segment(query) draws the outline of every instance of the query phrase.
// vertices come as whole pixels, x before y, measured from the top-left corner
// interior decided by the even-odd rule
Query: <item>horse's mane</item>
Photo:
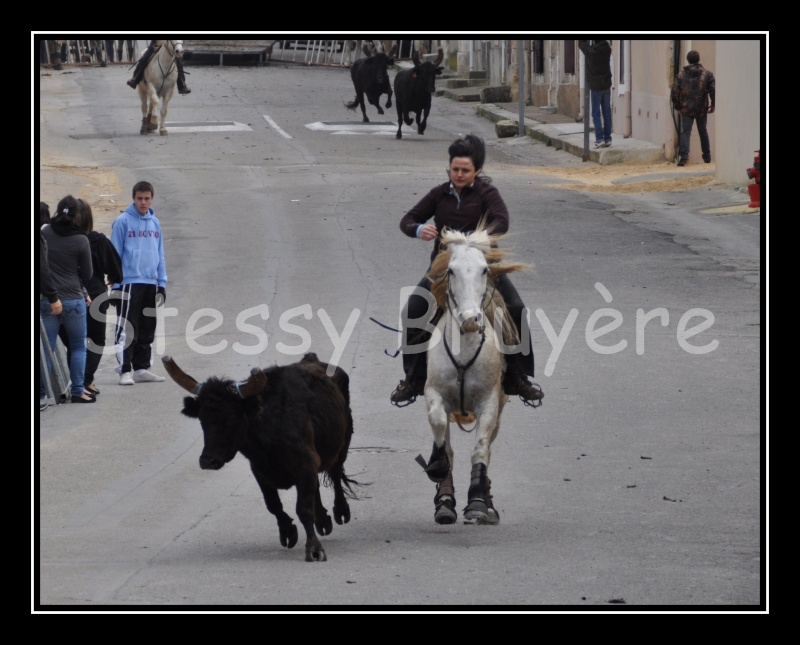
[[[498,242],[508,236],[504,234],[489,234],[483,220],[473,233],[465,233],[447,228],[442,231],[439,251],[433,261],[426,276],[431,281],[431,292],[435,299],[439,308],[445,308],[448,288],[448,268],[451,256],[450,249],[452,245],[466,245],[482,251],[489,265],[488,284],[492,293],[492,298],[484,311],[493,326],[497,308],[503,309],[503,337],[505,344],[519,344],[519,335],[508,313],[502,295],[494,287],[498,275],[527,270],[531,267],[523,262],[508,261],[509,251],[498,246]]]

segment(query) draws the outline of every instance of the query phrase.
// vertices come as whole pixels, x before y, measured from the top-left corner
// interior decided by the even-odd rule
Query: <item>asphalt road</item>
[[[184,391],[172,382],[118,388],[113,356],[104,357],[96,382],[102,393],[94,406],[55,406],[32,416],[32,612],[133,610],[641,612],[672,611],[762,612],[767,610],[766,474],[768,449],[761,280],[762,226],[759,213],[713,211],[743,198],[724,186],[677,192],[614,194],[566,190],[539,169],[582,164],[581,159],[533,141],[496,140],[493,123],[475,116],[474,107],[436,97],[424,137],[407,128],[397,142],[394,107],[381,117],[369,106],[370,127],[343,106],[354,97],[347,69],[270,65],[258,68],[191,67],[189,96],[172,98],[167,121],[176,124],[168,136],[141,136],[139,102],[125,82],[129,70],[119,66],[40,71],[39,161],[58,158],[64,167],[41,173],[38,191],[53,185],[95,203],[126,207],[131,185],[144,178],[156,186],[154,208],[164,228],[169,279],[167,307],[154,355],[169,354],[199,381],[209,376],[246,377],[251,367],[294,362],[305,338],[322,360],[334,360],[350,373],[355,433],[346,467],[351,476],[370,483],[352,506],[353,520],[322,539],[328,562],[304,563],[302,546],[284,549],[245,458],[239,457],[218,472],[201,471],[197,462],[204,441],[197,421],[180,415]],[[400,411],[387,400],[402,374],[397,335],[372,321],[397,326],[401,287],[415,284],[427,265],[429,246],[400,234],[400,217],[433,185],[445,180],[448,143],[466,131],[486,137],[487,168],[510,208],[514,256],[535,268],[514,280],[530,310],[538,380],[547,396],[535,412],[512,400],[493,448],[490,474],[500,525],[434,524],[433,487],[413,458],[430,453],[431,437],[423,402]],[[472,435],[454,436],[457,508],[466,504]],[[73,166],[113,174],[116,194],[90,194]],[[266,348],[239,322],[265,313]],[[293,490],[283,494],[284,507],[293,512]]]

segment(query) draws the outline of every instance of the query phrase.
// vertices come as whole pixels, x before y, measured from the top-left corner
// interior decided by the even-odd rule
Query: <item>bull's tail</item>
[[[346,103],[345,102],[345,107],[349,110],[350,110],[354,111],[359,105],[358,98],[357,96],[352,102]]]
[[[343,491],[346,497],[354,500],[359,499],[360,492],[358,489],[361,487],[369,486],[372,482],[361,482],[347,476],[342,469],[341,482],[343,486]],[[329,487],[331,486],[332,482],[330,475],[325,471],[322,478],[322,485]]]

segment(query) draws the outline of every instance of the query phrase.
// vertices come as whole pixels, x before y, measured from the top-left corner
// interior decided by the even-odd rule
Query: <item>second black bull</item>
[[[399,71],[394,78],[394,87],[395,101],[398,118],[398,127],[396,138],[401,139],[403,122],[409,126],[415,121],[410,114],[415,113],[418,134],[423,135],[427,124],[427,120],[431,107],[431,98],[435,90],[435,84],[436,76],[441,74],[444,68],[440,66],[443,59],[443,51],[440,47],[435,61],[421,62],[417,51],[412,52],[413,67]]]

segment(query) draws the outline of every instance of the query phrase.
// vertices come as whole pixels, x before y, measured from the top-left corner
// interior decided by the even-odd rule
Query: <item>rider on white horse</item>
[[[126,82],[131,88],[136,89],[139,84],[142,80],[146,68],[153,55],[161,46],[157,40],[151,40],[147,48],[138,61],[134,70],[133,77]],[[179,93],[183,95],[191,93],[191,89],[186,84],[182,60],[176,57],[175,61],[177,66],[178,74],[177,86]]]
[[[485,160],[485,145],[479,137],[469,134],[453,142],[448,149],[450,161],[448,172],[451,180],[434,188],[401,219],[400,228],[407,236],[425,241],[435,240],[431,260],[438,254],[440,241],[439,234],[445,227],[466,233],[474,231],[484,216],[490,233],[498,234],[506,233],[510,224],[508,210],[498,190],[487,176],[478,176]],[[405,377],[389,397],[392,404],[410,404],[423,393],[427,374],[427,352],[408,352],[407,348],[427,342],[431,335],[418,327],[409,329],[407,322],[423,318],[428,310],[428,300],[416,294],[410,297],[403,310],[403,358]],[[539,385],[528,381],[528,376],[534,376],[534,356],[529,336],[527,344],[523,341],[520,348],[530,348],[528,353],[506,354],[506,372],[503,385],[506,394],[519,395],[526,404],[536,408],[544,395]],[[509,314],[521,335],[524,331],[521,322],[525,306],[515,288],[506,275],[499,275],[495,286],[503,297]],[[430,291],[431,282],[424,276],[417,286]],[[434,224],[425,223],[432,217]]]

